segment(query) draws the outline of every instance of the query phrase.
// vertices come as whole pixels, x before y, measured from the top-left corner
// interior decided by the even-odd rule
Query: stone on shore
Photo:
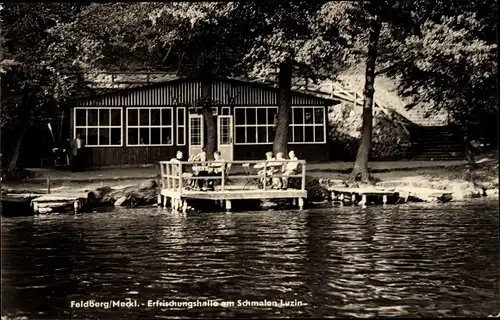
[[[146,180],[140,183],[138,190],[140,191],[142,190],[153,189],[157,187],[158,185],[156,180],[152,179],[148,180]]]
[[[127,202],[128,198],[127,196],[123,196],[119,198],[119,199],[115,201],[114,205],[117,206],[122,206]]]

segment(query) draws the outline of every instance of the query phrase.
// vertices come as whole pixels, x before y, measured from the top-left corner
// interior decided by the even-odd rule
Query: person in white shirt
[[[199,153],[191,157],[190,157],[189,161],[198,161],[202,162],[202,163],[206,161],[207,157],[206,156],[206,149],[204,148],[201,149],[203,150]]]
[[[84,148],[85,144],[83,140],[80,135],[81,134],[77,134],[75,139],[72,140],[70,144],[72,160],[72,171],[74,172],[79,171],[83,171],[84,169]]]
[[[289,176],[297,173],[299,162],[297,161],[291,161],[286,163],[283,167],[283,175],[282,179],[283,183],[282,187],[285,189],[289,186],[288,185]],[[289,152],[289,160],[298,160],[293,150]]]

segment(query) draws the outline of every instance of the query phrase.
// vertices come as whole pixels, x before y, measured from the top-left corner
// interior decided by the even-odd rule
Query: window
[[[224,115],[230,115],[231,113],[231,108],[229,107],[222,107],[221,110],[221,114]]]
[[[177,115],[177,136],[176,134],[177,140],[177,146],[181,146],[186,144],[186,108],[184,107],[177,107],[176,111]]]
[[[289,130],[289,138],[291,143],[322,143],[326,142],[325,110],[323,107],[292,107],[292,119]]]
[[[170,107],[157,107],[155,108],[127,108],[127,146],[169,146],[173,145],[173,109]]]
[[[202,146],[203,144],[204,137],[203,136],[203,119],[201,115],[192,115],[190,118],[190,133],[189,137],[191,146]]]
[[[74,137],[79,133],[85,142],[87,147],[111,147],[122,146],[122,108],[81,107],[76,107],[74,110]]]
[[[275,119],[278,108],[276,107],[234,107],[235,125],[235,144],[268,144],[272,143],[274,139],[275,123]]]

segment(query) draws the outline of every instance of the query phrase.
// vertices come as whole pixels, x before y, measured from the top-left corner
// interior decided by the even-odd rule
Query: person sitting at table
[[[273,157],[273,153],[270,151],[265,154],[266,158],[267,159],[254,165],[254,168],[259,169],[260,169],[257,174],[262,176],[261,181],[262,185],[264,182],[265,177],[267,177],[271,176],[274,171],[275,173],[275,170],[272,165],[268,167],[272,160],[277,160]],[[271,182],[270,179],[267,179],[266,182]],[[264,167],[266,167],[266,171],[264,171]]]
[[[276,154],[276,161],[271,162],[269,163],[270,167],[269,171],[271,175],[277,172],[282,172],[284,171],[285,163],[283,160],[285,160],[284,155],[281,151]],[[271,187],[273,188],[280,189],[282,188],[282,182],[280,178],[278,177],[273,177],[272,179],[272,183]]]
[[[288,180],[290,175],[294,175],[297,174],[298,166],[299,164],[298,159],[295,154],[293,150],[292,149],[289,153],[289,160],[295,160],[293,161],[287,162],[283,167],[283,175],[282,179],[283,183],[282,185],[283,189],[289,188],[288,187]]]
[[[206,149],[207,148],[203,147],[201,152],[189,158],[189,161],[195,161],[206,162],[207,157],[206,156]]]
[[[214,151],[214,160],[208,164],[209,169],[208,172],[208,176],[215,177],[220,177],[222,176],[222,172],[225,168],[225,164],[220,151],[216,151],[215,153]],[[208,189],[214,190],[215,185],[219,182],[219,179],[209,179],[208,182]]]

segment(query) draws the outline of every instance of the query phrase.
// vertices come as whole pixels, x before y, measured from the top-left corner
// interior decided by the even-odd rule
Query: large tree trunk
[[[351,180],[357,180],[359,177],[362,183],[369,183],[368,161],[371,148],[373,120],[373,105],[375,74],[375,70],[377,55],[377,47],[381,28],[381,24],[378,20],[374,20],[371,24],[366,62],[364,94],[363,119],[362,126],[362,135],[356,158],[351,176]]]
[[[471,169],[475,166],[475,161],[472,148],[471,147],[470,142],[469,129],[469,125],[467,121],[466,120],[463,126],[463,138],[464,142],[465,154],[466,159],[468,168]]]
[[[290,113],[292,98],[291,90],[293,62],[290,60],[280,64],[279,77],[279,105],[277,119],[276,132],[273,145],[273,153],[276,154],[281,151],[285,156],[288,152],[287,148],[288,144],[288,130],[290,119]]]
[[[207,79],[202,81],[202,93],[203,105],[202,112],[206,127],[207,137],[206,143],[205,145],[207,160],[212,160],[214,159],[213,155],[216,150],[217,146],[217,133],[215,120],[212,111],[211,86],[211,81]]]
[[[24,94],[23,99],[21,103],[20,110],[20,119],[17,136],[14,142],[14,146],[6,171],[8,175],[14,172],[17,167],[18,162],[23,140],[26,133],[30,125],[31,120],[33,112],[33,103],[32,98],[34,93],[30,92],[30,88],[26,88]]]

